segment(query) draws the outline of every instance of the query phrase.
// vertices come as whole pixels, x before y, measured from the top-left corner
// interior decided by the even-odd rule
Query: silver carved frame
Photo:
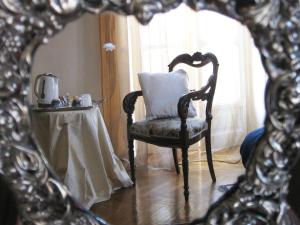
[[[111,11],[124,15],[135,15],[138,20],[144,24],[150,21],[154,14],[171,10],[183,2],[196,11],[205,9],[215,11],[235,19],[248,27],[260,52],[263,65],[269,76],[265,96],[265,105],[267,113],[265,124],[266,131],[256,147],[256,151],[246,172],[229,192],[211,206],[204,218],[195,220],[192,224],[292,224],[291,217],[286,213],[289,207],[286,201],[291,168],[298,159],[300,144],[299,140],[300,132],[299,122],[300,104],[300,4],[298,0],[138,0],[0,0],[0,109],[0,171],[12,188],[16,195],[20,210],[20,221],[24,224],[107,224],[103,220],[81,207],[68,190],[57,178],[40,152],[30,127],[29,107],[27,98],[29,91],[29,81],[34,53],[38,47],[64,28],[66,24],[88,12],[100,14],[106,11]]]

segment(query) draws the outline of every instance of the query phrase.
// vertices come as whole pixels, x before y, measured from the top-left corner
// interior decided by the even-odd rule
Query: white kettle
[[[37,98],[37,102],[40,107],[47,107],[51,106],[52,101],[59,98],[58,81],[58,77],[50,73],[45,73],[47,74],[41,74],[36,77],[34,87],[34,92]]]

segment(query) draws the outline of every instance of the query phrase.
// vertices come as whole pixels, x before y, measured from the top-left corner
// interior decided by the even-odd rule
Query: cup
[[[90,94],[83,94],[79,97],[81,97],[81,105],[84,107],[88,107],[92,106],[92,99]]]

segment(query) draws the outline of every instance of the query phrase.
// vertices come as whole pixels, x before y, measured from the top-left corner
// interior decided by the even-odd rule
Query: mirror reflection
[[[177,224],[189,222],[204,215],[209,206],[232,187],[238,176],[244,173],[246,164],[260,130],[249,136],[249,133],[262,127],[265,114],[264,107],[264,89],[267,78],[261,64],[259,54],[247,29],[237,22],[221,15],[207,11],[195,13],[183,5],[169,13],[155,16],[152,22],[146,26],[139,25],[134,18],[108,14],[98,17],[87,15],[70,25],[46,45],[38,50],[32,73],[32,114],[33,128],[43,153],[61,179],[81,203],[112,224]],[[182,138],[181,127],[182,121],[178,112],[177,103],[182,95],[199,90],[205,86],[214,72],[212,62],[198,69],[182,63],[175,66],[170,75],[168,65],[178,56],[185,53],[192,55],[196,52],[215,54],[219,64],[215,90],[211,109],[212,119],[210,128],[207,115],[207,101],[192,101],[186,118],[187,126],[186,139]],[[143,96],[139,96],[132,112],[133,126],[127,118],[129,109],[123,108],[123,100],[129,93],[143,89]],[[207,146],[210,142],[213,161],[207,159]],[[180,146],[186,146],[184,141],[193,139],[185,148],[186,156]],[[184,190],[188,173],[188,194]],[[134,169],[135,186],[131,180],[133,168]],[[211,95],[209,87],[203,96]],[[127,135],[127,124],[130,132],[129,139]],[[211,171],[213,167],[216,182]],[[178,163],[173,162],[177,158]]]

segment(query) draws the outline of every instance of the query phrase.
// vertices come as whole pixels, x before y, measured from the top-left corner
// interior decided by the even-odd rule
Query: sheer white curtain
[[[261,65],[259,55],[246,28],[237,22],[221,15],[210,11],[193,12],[186,6],[182,6],[168,13],[155,16],[151,23],[146,26],[139,25],[133,18],[128,18],[128,22],[130,58],[131,90],[140,90],[137,78],[137,72],[167,72],[169,62],[178,55],[184,53],[192,54],[197,51],[204,53],[211,52],[217,56],[220,65],[217,84],[213,106],[212,135],[212,147],[214,151],[240,145],[243,139],[248,132],[262,125],[264,117],[264,87],[266,80],[265,73]],[[138,142],[136,146],[137,163],[143,165],[171,168],[173,164],[170,150],[162,149],[157,151],[156,147]],[[202,69],[197,69],[180,66],[189,73],[190,89],[198,89],[206,83],[207,79],[212,72],[212,66],[207,66]],[[142,119],[145,115],[143,102],[139,101],[136,110],[135,119]],[[205,116],[205,104],[201,102],[195,102],[199,115]],[[193,150],[200,151],[204,150],[204,144],[201,142],[191,147]]]

